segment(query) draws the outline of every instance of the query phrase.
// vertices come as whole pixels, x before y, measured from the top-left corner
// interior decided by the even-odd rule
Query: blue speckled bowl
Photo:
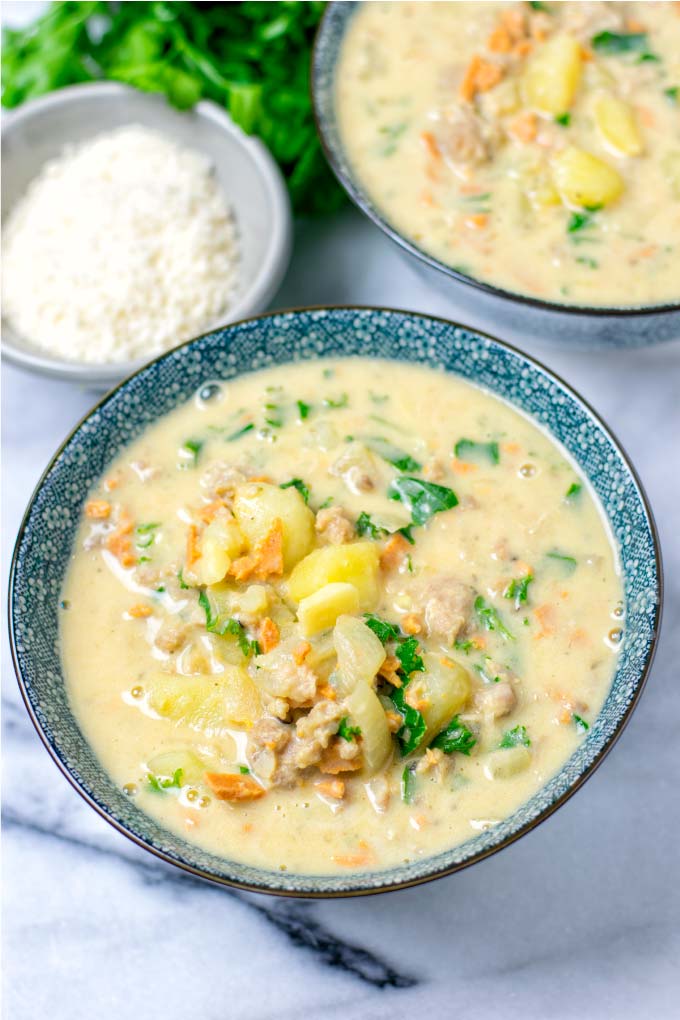
[[[523,835],[560,806],[597,767],[625,725],[642,690],[653,657],[660,621],[662,584],[660,554],[652,515],[635,472],[614,437],[581,398],[541,365],[500,342],[450,322],[408,312],[361,308],[337,308],[287,312],[250,319],[192,341],[146,366],[103,399],[75,429],[55,455],[33,495],[19,533],[11,573],[9,605],[13,658],[26,706],[41,737],[58,766],[89,804],[122,832],[163,859],[210,880],[273,893],[314,896],[355,894],[389,890],[444,875],[481,859]],[[258,869],[199,850],[146,815],[106,775],[81,732],[68,704],[60,660],[58,630],[58,600],[82,506],[88,491],[118,453],[152,423],[190,397],[204,379],[230,379],[242,372],[289,361],[353,354],[388,358],[441,367],[483,386],[534,417],[565,445],[597,492],[620,546],[625,587],[626,621],[624,644],[611,692],[585,740],[553,779],[508,819],[451,850],[393,869],[359,874],[312,876]]]
[[[680,337],[680,292],[675,302],[664,305],[619,308],[577,306],[535,299],[483,282],[450,267],[425,251],[394,227],[366,191],[354,171],[344,150],[337,121],[335,105],[335,72],[343,39],[349,23],[359,5],[356,0],[328,3],[317,34],[312,65],[312,89],[317,128],[327,157],[336,176],[354,203],[406,254],[411,265],[440,292],[451,300],[455,313],[495,331],[523,346],[527,337],[541,343],[583,349],[641,347]]]

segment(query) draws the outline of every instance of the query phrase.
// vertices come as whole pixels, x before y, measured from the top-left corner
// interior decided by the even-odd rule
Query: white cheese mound
[[[43,350],[64,359],[100,363],[149,358],[201,332],[228,308],[237,284],[238,247],[233,214],[211,170],[210,160],[192,150],[180,147],[154,131],[137,125],[123,127],[70,149],[46,165],[11,212],[3,232],[3,316],[17,333]]]

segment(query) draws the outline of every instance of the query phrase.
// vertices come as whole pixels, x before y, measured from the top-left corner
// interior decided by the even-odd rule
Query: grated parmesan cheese
[[[3,315],[19,335],[56,357],[93,363],[116,362],[151,357],[201,332],[229,307],[237,282],[238,250],[234,217],[205,157],[141,126],[126,126],[69,149],[45,166],[12,211],[3,230]]]

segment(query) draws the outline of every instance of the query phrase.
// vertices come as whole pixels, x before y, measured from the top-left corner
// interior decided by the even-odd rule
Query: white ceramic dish
[[[247,135],[213,102],[202,101],[191,111],[179,112],[158,95],[140,92],[124,85],[103,82],[64,88],[2,115],[2,219],[46,162],[59,154],[66,144],[83,142],[96,135],[132,122],[156,129],[178,142],[208,155],[237,218],[240,248],[240,282],[234,303],[220,318],[205,325],[204,333],[265,310],[278,288],[289,263],[292,239],[292,213],[284,180],[273,158],[259,139]],[[16,365],[45,375],[101,388],[110,386],[139,368],[145,360],[96,364],[58,359],[19,337],[3,319],[2,338],[3,356]]]

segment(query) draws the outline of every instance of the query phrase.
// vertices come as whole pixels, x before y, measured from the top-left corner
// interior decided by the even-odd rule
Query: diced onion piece
[[[284,568],[287,572],[310,551],[314,541],[314,516],[295,487],[283,489],[270,483],[248,483],[236,487],[233,511],[251,550],[268,535],[277,518],[281,520],[283,528],[283,548]]]
[[[638,155],[642,152],[643,146],[642,139],[631,107],[619,98],[609,94],[601,94],[595,101],[594,109],[596,124],[606,144],[618,154],[630,156]]]
[[[340,615],[337,620],[333,634],[333,639],[337,657],[337,673],[335,677],[335,683],[340,695],[348,694],[361,680],[371,684],[385,659],[385,649],[376,634],[360,619],[346,615]]]
[[[461,666],[452,660],[434,653],[429,653],[423,656],[425,672],[414,674],[411,683],[418,683],[419,699],[422,704],[421,712],[427,727],[423,743],[423,747],[434,738],[469,701],[471,693],[471,681],[468,672]]]
[[[557,154],[553,161],[553,169],[556,185],[568,205],[589,208],[606,205],[617,199],[623,190],[623,180],[616,170],[598,158],[583,150],[570,146]]]
[[[172,779],[178,770],[182,771],[181,785],[190,785],[201,781],[206,767],[204,763],[190,750],[164,752],[153,757],[147,764],[150,773],[161,779]]]
[[[524,770],[530,765],[532,758],[531,750],[525,746],[518,746],[494,751],[487,755],[483,765],[485,777],[491,780],[508,779]]]
[[[347,709],[351,724],[360,728],[364,768],[370,773],[374,773],[385,765],[392,751],[392,741],[384,710],[377,695],[365,680],[360,680],[346,700]]]
[[[334,582],[326,585],[314,593],[302,599],[299,604],[298,611],[298,618],[304,634],[308,636],[315,634],[332,627],[340,615],[347,613],[356,613],[359,609],[359,593],[354,585],[344,582]]]
[[[569,35],[561,34],[554,36],[538,49],[528,62],[523,78],[523,96],[528,105],[545,113],[555,116],[565,113],[569,110],[580,81],[582,59],[580,46],[577,39]]]
[[[289,579],[288,590],[290,597],[297,602],[311,595],[327,584],[341,582],[352,584],[359,593],[360,609],[365,610],[373,608],[377,602],[379,595],[378,583],[379,555],[377,546],[371,542],[358,542],[336,546],[327,546],[315,550],[297,564]]]

